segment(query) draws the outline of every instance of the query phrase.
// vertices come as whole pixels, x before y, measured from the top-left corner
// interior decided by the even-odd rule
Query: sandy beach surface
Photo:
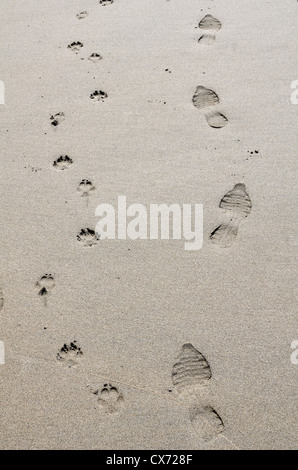
[[[294,294],[297,269],[297,225],[296,216],[297,178],[297,106],[291,100],[291,83],[298,79],[297,2],[293,0],[117,0],[101,4],[96,0],[1,0],[0,5],[0,79],[5,85],[5,105],[0,105],[1,140],[0,339],[5,350],[5,364],[0,364],[0,449],[294,449],[297,445],[297,365],[291,361],[291,343],[297,339],[297,299]],[[104,202],[117,207],[117,196],[126,196],[128,204],[204,204],[204,244],[199,251],[185,251],[183,240],[98,240],[81,229],[96,230],[95,208]]]

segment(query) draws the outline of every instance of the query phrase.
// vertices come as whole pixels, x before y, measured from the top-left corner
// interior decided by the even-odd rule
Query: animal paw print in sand
[[[77,344],[77,341],[74,341],[69,344],[64,344],[62,348],[58,351],[57,356],[57,361],[61,362],[68,366],[70,368],[75,366],[78,365],[78,362],[83,353],[81,349]]]
[[[73,164],[73,160],[69,157],[67,155],[63,155],[58,158],[58,159],[54,161],[53,166],[56,170],[63,171],[67,169]]]
[[[98,102],[99,101],[103,101],[108,97],[107,93],[104,92],[100,90],[95,90],[90,96],[91,99]]]
[[[83,11],[79,13],[75,16],[79,19],[79,20],[84,19],[88,16],[88,12],[87,11]]]
[[[62,112],[60,112],[56,114],[51,116],[50,119],[51,124],[53,127],[57,127],[60,123],[64,121],[65,117],[64,113]]]
[[[101,60],[102,60],[102,56],[100,54],[96,53],[92,53],[89,57],[88,60],[89,60],[95,63]]]
[[[220,30],[222,26],[220,21],[212,16],[208,14],[201,20],[199,24],[199,28],[205,32],[198,40],[199,44],[209,46],[213,44],[216,38],[215,32],[216,33]]]
[[[231,246],[235,240],[236,236],[237,236],[240,223],[250,214],[252,206],[251,200],[247,192],[244,184],[240,183],[235,185],[234,189],[226,194],[220,201],[219,207],[226,211],[227,213],[228,220],[220,225],[211,233],[210,238],[216,245],[225,248]]]
[[[40,297],[42,297],[46,304],[46,301],[47,297],[51,290],[55,287],[55,283],[54,278],[51,274],[44,274],[36,283],[36,285],[39,291],[38,293]]]
[[[224,430],[223,422],[217,412],[208,404],[204,402],[203,390],[208,385],[212,375],[210,366],[207,360],[190,342],[183,345],[179,355],[172,369],[172,381],[175,389],[178,393],[178,398],[191,404],[189,407],[189,414],[190,422],[199,438],[209,440],[215,437]]]
[[[88,197],[90,194],[92,192],[96,189],[95,188],[91,181],[87,180],[88,179],[83,179],[80,183],[77,189],[77,190],[81,195],[83,197]]]
[[[99,0],[99,4],[103,6],[109,5],[113,3],[115,1],[113,0]]]
[[[68,49],[69,49],[77,54],[78,54],[81,49],[83,48],[83,44],[79,41],[75,42],[72,42],[72,43],[68,45]]]
[[[117,388],[109,383],[106,383],[101,390],[97,390],[93,393],[98,397],[98,401],[99,405],[103,408],[106,413],[110,414],[119,412],[124,403],[123,395],[119,392]]]
[[[94,230],[87,228],[83,228],[77,236],[77,240],[85,246],[87,247],[88,246],[90,247],[98,243],[99,237],[95,232]]]
[[[204,110],[206,120],[210,127],[216,128],[220,128],[224,127],[228,123],[228,119],[221,113],[217,111],[212,111],[208,109],[218,104],[220,100],[217,94],[213,90],[205,88],[204,86],[197,86],[195,93],[192,99],[193,104],[196,108],[200,110]]]

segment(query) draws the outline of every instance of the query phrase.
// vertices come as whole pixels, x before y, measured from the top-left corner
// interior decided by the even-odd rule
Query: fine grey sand
[[[213,0],[117,0],[101,3],[97,0],[18,0],[0,2],[1,81],[5,84],[5,105],[0,105],[1,138],[0,339],[5,347],[5,364],[0,364],[0,449],[294,449],[297,445],[297,366],[291,362],[291,344],[297,337],[297,304],[295,296],[297,241],[296,207],[297,107],[291,101],[291,83],[297,79],[297,35],[298,3],[294,0]],[[200,251],[185,251],[182,240],[99,240],[95,232],[95,208],[102,203],[117,205],[118,195],[125,195],[129,204],[204,204],[204,243]],[[193,100],[197,88],[209,91],[195,107]]]

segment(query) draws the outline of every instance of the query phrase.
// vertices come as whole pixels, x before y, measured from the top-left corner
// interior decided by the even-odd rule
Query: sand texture
[[[297,79],[297,43],[298,3],[294,0],[141,0],[1,0],[0,5],[0,79],[5,85],[5,104],[0,104],[1,171],[0,292],[0,340],[5,347],[5,364],[0,364],[0,449],[294,449],[297,445],[297,366],[291,362],[291,344],[297,337],[297,302],[294,294],[297,269],[297,106],[291,102],[291,83]],[[117,206],[117,196],[126,196],[128,204],[204,204],[204,242],[201,250],[185,251],[182,240],[100,240],[95,230],[97,206],[103,202]]]

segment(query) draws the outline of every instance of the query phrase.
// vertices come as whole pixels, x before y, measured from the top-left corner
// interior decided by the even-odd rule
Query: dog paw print
[[[89,60],[95,63],[101,60],[102,60],[102,56],[98,53],[93,53],[89,56],[88,60]]]
[[[95,90],[90,96],[91,99],[98,102],[99,101],[103,101],[108,97],[107,93],[104,92],[100,90]]]
[[[85,228],[83,230],[82,228],[80,232],[77,236],[77,240],[85,246],[90,246],[90,247],[98,243],[99,238],[93,229]]]
[[[92,191],[93,192],[95,189],[95,188],[93,184],[90,180],[84,179],[80,182],[80,183],[77,189],[77,190],[83,198],[84,197],[88,197]]]
[[[117,387],[116,387],[109,383],[106,383],[101,390],[97,390],[93,392],[98,398],[98,404],[103,408],[106,413],[110,414],[119,412],[122,407],[124,403],[124,399],[122,393],[118,391]]]
[[[36,285],[38,289],[38,295],[44,299],[45,303],[48,295],[50,292],[55,286],[55,282],[54,277],[50,274],[44,274],[36,283]]]
[[[88,12],[87,11],[84,11],[80,12],[76,15],[77,19],[82,20],[80,19],[84,19],[88,16]]]
[[[72,43],[68,45],[68,49],[69,49],[77,54],[78,54],[78,53],[83,47],[83,43],[82,43],[79,41],[75,42],[72,42]]]
[[[81,348],[77,345],[77,341],[74,341],[68,344],[65,343],[59,351],[58,350],[57,357],[57,361],[61,362],[68,366],[70,368],[76,366],[78,363],[79,359],[83,354]]]
[[[73,160],[68,156],[67,155],[63,155],[58,158],[58,159],[54,161],[53,166],[56,170],[63,171],[67,169],[73,164]]]
[[[50,118],[51,125],[54,127],[57,127],[60,123],[64,121],[65,117],[64,113],[63,112],[59,112],[54,115],[53,114]]]

